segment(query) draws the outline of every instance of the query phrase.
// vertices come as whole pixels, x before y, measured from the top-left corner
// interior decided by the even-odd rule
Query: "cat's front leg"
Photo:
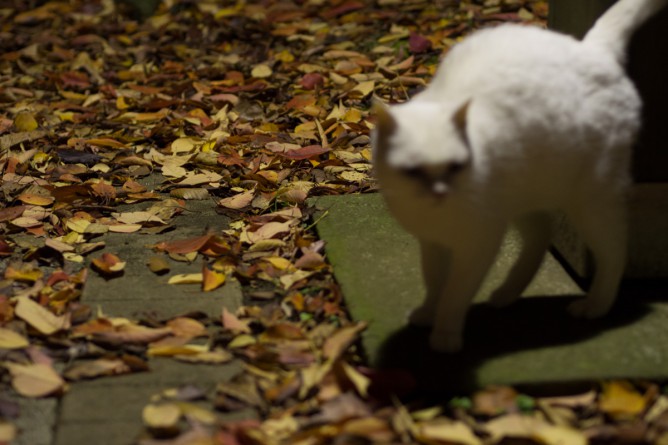
[[[448,271],[449,257],[449,250],[443,247],[428,241],[420,240],[421,267],[423,280],[426,290],[426,296],[422,305],[413,310],[409,317],[409,322],[416,326],[431,327],[434,323],[436,308],[439,298],[442,293]]]
[[[462,338],[466,315],[472,301],[495,257],[505,231],[505,225],[491,222],[487,224],[471,225],[462,229],[462,233],[453,238],[450,265],[448,278],[437,301],[434,326],[430,338],[430,346],[434,351],[453,353],[459,351],[462,347]],[[476,221],[476,219],[465,218],[464,221]]]

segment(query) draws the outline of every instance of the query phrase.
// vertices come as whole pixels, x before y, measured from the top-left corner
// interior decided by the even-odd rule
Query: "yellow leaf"
[[[640,393],[636,391],[630,383],[625,381],[612,381],[603,384],[603,391],[600,398],[599,407],[602,411],[614,417],[626,417],[638,415],[644,411],[646,407],[646,400]]]
[[[272,256],[270,257],[263,258],[263,260],[271,264],[275,269],[279,270],[294,269],[294,267],[291,262],[287,259],[280,257]]]
[[[237,348],[241,348],[255,344],[258,341],[254,337],[248,334],[241,334],[236,337],[228,344],[228,348],[233,349]]]
[[[180,361],[195,364],[199,363],[208,364],[221,364],[226,363],[232,360],[233,356],[230,352],[220,349],[213,351],[205,351],[194,354],[182,355],[175,355],[174,358]]]
[[[192,403],[186,402],[176,402],[182,413],[189,418],[195,419],[200,423],[208,425],[213,425],[217,420],[217,416],[212,412],[206,409]]]
[[[365,398],[368,396],[368,389],[372,380],[362,374],[353,367],[344,361],[341,365],[345,374],[348,379],[355,387],[359,395]]]
[[[19,349],[27,347],[30,343],[25,337],[18,333],[12,330],[5,328],[0,328],[0,348],[5,349]]]
[[[363,97],[368,95],[372,93],[375,87],[375,81],[363,81],[365,82],[360,82],[358,85],[354,87],[352,91],[361,93]]]
[[[205,264],[202,270],[202,291],[207,292],[214,290],[218,288],[224,284],[226,280],[226,275],[225,273],[212,270],[208,269]]]
[[[122,96],[118,96],[116,100],[116,108],[119,110],[125,110],[129,108],[131,106],[124,100],[126,99]]]
[[[66,225],[67,228],[74,232],[81,233],[85,233],[87,226],[91,224],[88,220],[76,218],[71,219],[67,220]]]
[[[191,274],[181,274],[175,275],[169,278],[168,284],[197,284],[202,283],[203,279],[202,273],[193,273]]]
[[[259,64],[254,67],[253,68],[251,72],[251,76],[255,78],[265,78],[270,77],[273,73],[272,68],[265,64]]]
[[[208,346],[204,345],[191,345],[149,345],[148,355],[154,357],[164,357],[194,355],[209,351],[208,350]]]
[[[476,436],[467,425],[460,421],[451,421],[443,419],[435,419],[437,420],[422,423],[418,425],[416,437],[420,442],[427,443],[444,443],[462,445],[482,445],[483,442]]]
[[[160,256],[153,256],[147,261],[147,265],[151,271],[156,274],[163,274],[169,272],[170,268],[170,264],[164,257]]]
[[[164,403],[159,405],[151,404],[144,407],[142,415],[144,423],[148,428],[162,429],[175,427],[181,417],[181,409],[175,403]]]
[[[17,435],[17,430],[16,426],[8,422],[2,421],[0,424],[0,443],[13,443]]]
[[[64,388],[65,383],[61,376],[50,366],[45,364],[34,364],[24,365],[8,362],[2,364],[8,369],[12,377],[12,385],[17,392],[26,397],[43,397],[60,391]]]
[[[50,335],[60,330],[69,328],[69,316],[58,316],[49,311],[48,309],[35,302],[28,297],[19,297],[18,302],[15,308],[15,312],[17,316],[25,321],[38,331],[45,335]]]
[[[283,50],[275,55],[275,58],[280,61],[285,63],[289,63],[294,61],[295,59],[294,55],[293,55],[287,50]]]
[[[14,125],[16,129],[22,132],[28,131],[32,131],[38,128],[38,124],[35,118],[30,112],[26,111],[22,111],[17,114],[14,120]]]
[[[173,141],[171,145],[171,151],[173,154],[180,153],[188,153],[194,150],[196,146],[197,142],[192,138],[187,137],[183,137]]]

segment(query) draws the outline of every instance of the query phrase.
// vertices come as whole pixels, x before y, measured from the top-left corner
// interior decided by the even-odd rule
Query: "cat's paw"
[[[493,292],[488,301],[491,306],[498,308],[502,308],[510,305],[519,299],[520,296],[518,292],[508,291],[500,288]]]
[[[430,346],[433,351],[444,353],[454,353],[459,352],[462,348],[462,335],[460,332],[444,331],[438,331],[434,330],[430,337]]]
[[[576,318],[593,319],[602,317],[610,310],[610,304],[604,303],[588,298],[584,298],[570,304],[568,308],[570,314]]]
[[[419,307],[412,311],[408,318],[410,324],[420,327],[431,327],[434,323],[434,311],[429,308],[423,307]]]

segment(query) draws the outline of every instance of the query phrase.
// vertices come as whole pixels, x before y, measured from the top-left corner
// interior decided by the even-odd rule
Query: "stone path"
[[[214,212],[215,205],[208,201],[192,201],[187,203],[188,211],[174,221],[175,231],[159,235],[121,234],[107,234],[104,238],[106,245],[105,251],[115,254],[128,263],[123,277],[107,280],[94,273],[90,274],[81,301],[102,310],[105,314],[135,319],[148,314],[162,319],[196,311],[201,311],[215,317],[220,315],[223,306],[234,312],[241,304],[241,291],[237,281],[230,281],[218,290],[210,293],[201,292],[198,285],[167,285],[167,278],[175,274],[201,272],[201,261],[196,261],[192,264],[170,261],[171,272],[164,276],[156,276],[146,266],[147,259],[156,254],[148,247],[158,242],[194,237],[204,234],[208,228],[219,230],[229,221]],[[150,359],[151,371],[74,383],[60,402],[55,441],[55,445],[77,445],[81,444],[112,445],[132,444],[142,429],[142,409],[150,401],[150,397],[168,388],[192,384],[208,392],[213,392],[217,383],[231,377],[240,370],[237,362],[222,366],[181,363],[172,359]]]
[[[627,288],[610,316],[598,321],[573,320],[565,313],[568,303],[584,293],[553,257],[548,255],[538,275],[521,301],[506,309],[494,309],[482,304],[496,284],[501,282],[517,251],[517,239],[509,234],[495,265],[476,299],[478,303],[470,312],[465,333],[465,352],[453,355],[433,354],[426,346],[427,330],[406,327],[405,316],[422,299],[423,289],[419,276],[417,243],[401,230],[387,212],[379,195],[319,197],[314,203],[325,215],[317,225],[319,235],[327,241],[327,252],[353,318],[371,321],[362,341],[370,362],[380,366],[411,369],[425,388],[461,391],[490,384],[535,385],[567,384],[618,377],[631,378],[667,378],[668,371],[668,303],[649,297],[647,290]]]
[[[60,400],[53,398],[30,400],[19,398],[23,413],[17,423],[21,433],[17,441],[17,445],[132,445],[142,431],[142,410],[154,395],[168,388],[192,384],[209,393],[215,391],[216,384],[230,378],[240,370],[240,364],[235,361],[225,365],[185,364],[172,359],[150,359],[148,372],[71,383],[69,390]],[[108,280],[91,271],[81,300],[96,310],[100,309],[105,315],[135,319],[149,315],[159,320],[199,310],[217,318],[224,306],[233,313],[241,304],[242,296],[239,283],[232,279],[217,291],[205,293],[201,292],[198,285],[167,285],[167,279],[174,274],[201,272],[201,261],[196,261],[192,264],[170,261],[170,273],[163,276],[154,275],[146,265],[148,258],[156,254],[148,247],[158,242],[194,237],[206,233],[207,229],[218,230],[224,229],[229,220],[215,213],[215,204],[210,201],[188,201],[186,212],[174,220],[175,230],[160,235],[122,234],[109,233],[100,238],[107,244],[103,251],[93,253],[88,260],[106,251],[117,255],[127,263],[123,276]],[[130,210],[138,210],[137,205]]]

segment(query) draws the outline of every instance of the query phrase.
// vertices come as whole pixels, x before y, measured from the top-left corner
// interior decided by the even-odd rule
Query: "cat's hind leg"
[[[595,270],[593,280],[588,293],[585,299],[574,302],[569,309],[573,316],[585,318],[595,318],[605,315],[613,305],[624,270],[626,262],[627,240],[627,230],[626,211],[624,198],[620,196],[607,196],[609,197],[589,200],[587,208],[571,219],[590,250],[594,258]]]
[[[543,212],[534,212],[522,216],[515,221],[515,226],[519,233],[521,245],[519,256],[508,275],[504,283],[494,291],[489,300],[490,304],[497,307],[504,307],[516,301],[534,277],[540,266],[550,242],[551,228],[550,218],[548,214]]]
[[[434,323],[436,307],[443,288],[448,271],[450,253],[448,249],[439,245],[421,239],[420,246],[422,275],[426,290],[426,297],[422,305],[413,310],[409,317],[409,322],[414,325],[419,326],[431,327]]]
[[[430,338],[431,349],[442,352],[458,352],[462,346],[462,336],[466,316],[472,300],[495,258],[505,230],[505,224],[474,224],[475,218],[462,218],[473,223],[462,232],[458,234],[450,241],[451,251],[451,258],[449,272],[436,306],[435,321]]]

